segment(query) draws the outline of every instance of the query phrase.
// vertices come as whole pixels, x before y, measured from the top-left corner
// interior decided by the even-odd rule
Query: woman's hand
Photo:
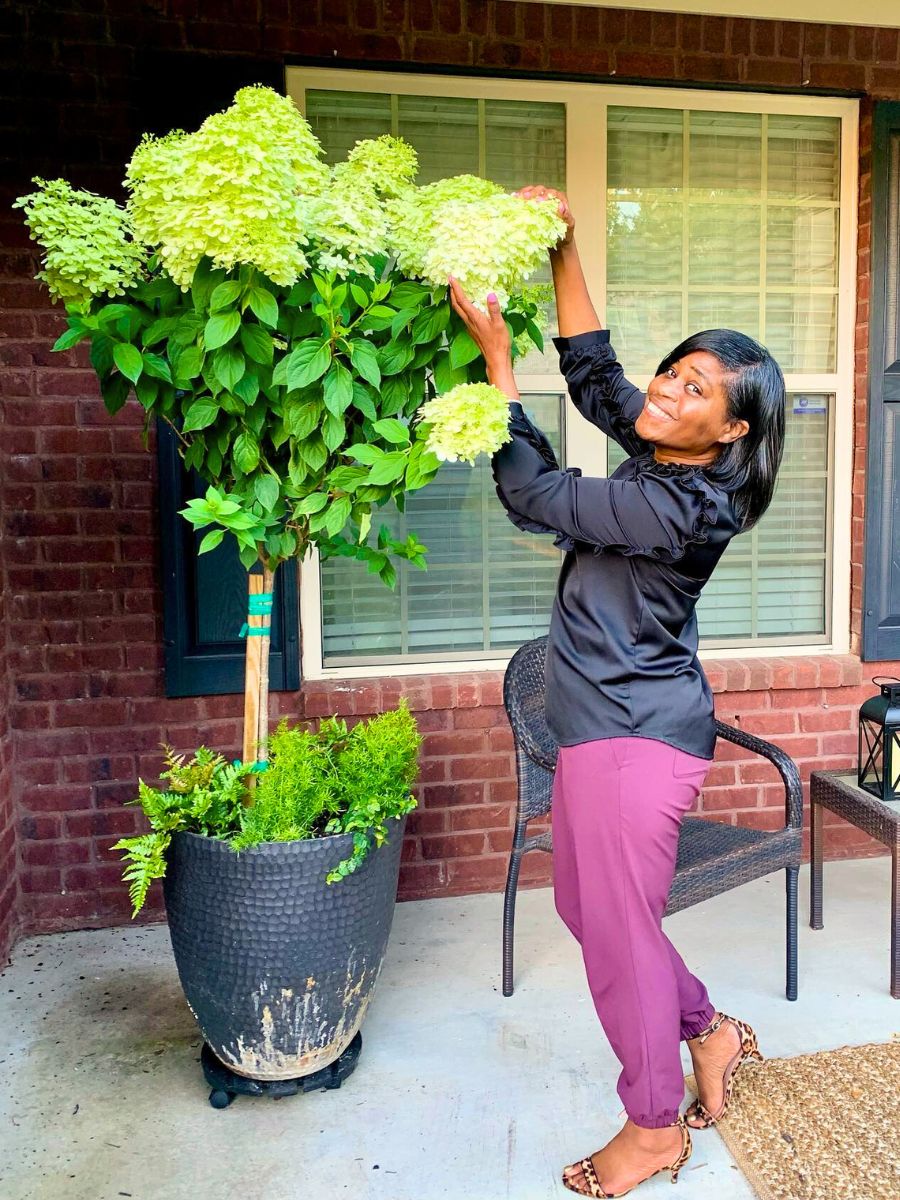
[[[555,198],[558,203],[558,214],[565,222],[567,227],[566,233],[559,244],[561,246],[570,246],[574,240],[575,220],[566,195],[561,191],[540,185],[529,185],[514,193],[524,199],[540,199]]]
[[[512,366],[510,333],[503,317],[497,297],[492,293],[487,297],[488,313],[483,313],[471,303],[457,280],[451,276],[449,280],[451,305],[460,317],[484,358],[489,381],[513,398],[518,398]]]

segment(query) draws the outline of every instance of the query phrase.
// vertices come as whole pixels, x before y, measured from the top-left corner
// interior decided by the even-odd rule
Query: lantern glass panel
[[[865,717],[860,717],[860,766],[859,785],[880,796],[883,792],[884,768],[884,730],[880,723]],[[900,765],[900,755],[895,755],[895,763]]]

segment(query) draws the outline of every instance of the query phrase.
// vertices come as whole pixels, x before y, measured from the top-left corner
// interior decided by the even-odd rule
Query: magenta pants
[[[560,748],[553,786],[552,820],[555,905],[560,916],[581,945],[589,987],[601,1024],[622,1067],[617,1089],[629,1118],[637,1125],[656,1128],[675,1123],[685,1093],[679,1041],[698,1035],[716,1014],[703,983],[691,974],[661,928],[674,871],[681,820],[696,800],[711,763],[656,740],[624,736]]]

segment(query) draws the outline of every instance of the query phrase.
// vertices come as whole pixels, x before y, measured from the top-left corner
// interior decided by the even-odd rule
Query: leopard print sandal
[[[724,1093],[723,1102],[717,1114],[712,1114],[698,1098],[689,1106],[684,1115],[692,1129],[704,1129],[714,1127],[727,1113],[731,1098],[734,1079],[737,1070],[750,1060],[765,1061],[758,1047],[757,1037],[751,1026],[739,1020],[721,1013],[697,1036],[701,1045],[726,1022],[730,1022],[737,1030],[741,1039],[740,1049],[727,1065],[723,1077]],[[701,1123],[693,1124],[694,1119]]]
[[[671,1182],[677,1182],[679,1172],[691,1156],[692,1144],[690,1133],[683,1116],[679,1116],[678,1120],[675,1124],[680,1129],[682,1136],[682,1148],[679,1156],[673,1164],[659,1168],[624,1192],[609,1193],[604,1190],[598,1176],[591,1157],[585,1158],[575,1165],[579,1166],[589,1190],[585,1193],[563,1174],[562,1181],[565,1187],[578,1195],[588,1196],[598,1200],[616,1200],[627,1195],[642,1183],[668,1169],[671,1173]]]

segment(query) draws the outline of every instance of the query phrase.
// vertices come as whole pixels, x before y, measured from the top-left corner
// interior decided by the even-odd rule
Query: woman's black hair
[[[785,432],[785,384],[781,368],[765,347],[746,335],[731,329],[710,329],[693,334],[680,343],[661,362],[656,374],[662,374],[676,362],[692,352],[705,351],[715,355],[727,374],[724,382],[729,418],[748,422],[749,430],[745,436],[723,446],[718,458],[705,469],[705,473],[731,493],[742,530],[748,530],[759,521],[771,502],[783,451]]]

